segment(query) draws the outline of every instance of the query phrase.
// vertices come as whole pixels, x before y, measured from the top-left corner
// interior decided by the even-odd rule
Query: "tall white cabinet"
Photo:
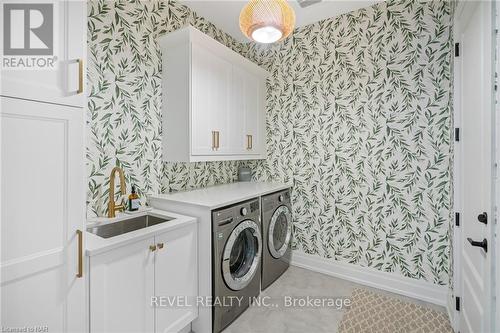
[[[265,124],[265,83],[268,73],[257,65],[206,35],[189,26],[164,36],[160,40],[162,52],[163,71],[163,156],[165,161],[184,162],[225,160],[266,159]]]
[[[51,332],[82,332],[86,330],[85,309],[85,290],[83,266],[83,235],[85,216],[84,129],[84,104],[83,79],[86,43],[86,3],[82,1],[55,1],[54,14],[58,21],[54,37],[57,41],[59,62],[57,70],[21,70],[1,72],[0,109],[1,141],[0,145],[1,167],[1,312],[2,328],[46,328]]]

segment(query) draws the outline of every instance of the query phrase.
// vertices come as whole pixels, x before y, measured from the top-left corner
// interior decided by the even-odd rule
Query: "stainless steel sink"
[[[173,220],[169,218],[160,218],[155,216],[149,215],[143,215],[145,216],[133,217],[123,220],[116,222],[87,228],[87,231],[96,235],[103,238],[108,238],[116,236],[162,223]]]

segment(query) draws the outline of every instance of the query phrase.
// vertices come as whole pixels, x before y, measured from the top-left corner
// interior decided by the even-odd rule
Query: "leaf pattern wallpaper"
[[[385,271],[396,271],[404,276],[444,285],[448,284],[450,247],[452,142],[451,137],[451,7],[448,1],[390,1],[294,30],[293,36],[273,47],[250,46],[246,52],[250,58],[269,70],[267,110],[268,144],[268,160],[245,163],[255,170],[257,180],[273,179],[293,182],[294,248],[303,252]]]
[[[240,43],[183,5],[172,1],[110,1],[90,0],[88,4],[88,92],[87,129],[88,217],[106,214],[110,170],[118,163],[124,168],[128,186],[136,184],[143,199],[146,194],[186,189],[234,181],[239,165],[252,166],[255,180],[293,181],[293,197],[295,249],[303,252],[440,284],[448,284],[450,270],[451,172],[452,152],[451,129],[451,5],[446,1],[390,1],[296,29],[291,37],[273,46]],[[159,36],[187,25],[192,25],[269,70],[267,106],[267,129],[268,159],[261,161],[186,163],[163,163],[161,155],[161,59],[157,40]]]
[[[127,0],[109,1],[88,1],[88,89],[89,93],[87,113],[87,172],[88,180],[87,203],[87,217],[106,216],[109,191],[109,175],[114,165],[119,165],[124,169],[128,192],[131,184],[136,186],[143,202],[147,194],[192,188],[233,181],[237,174],[238,162],[182,163],[163,163],[161,153],[161,73],[162,69],[161,54],[157,41],[159,36],[190,24],[236,51],[241,53],[242,45],[207,21],[177,2],[153,0],[149,1]]]

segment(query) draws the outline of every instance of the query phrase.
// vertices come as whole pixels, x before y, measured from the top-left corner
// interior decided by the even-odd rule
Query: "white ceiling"
[[[239,41],[248,41],[239,29],[239,16],[241,10],[247,2],[246,0],[181,0],[181,2],[192,9],[200,15],[204,17]],[[372,0],[368,1],[362,0],[324,0],[321,2],[302,9],[295,0],[288,0],[295,12],[296,16],[296,27],[300,27],[328,18],[337,16],[341,14],[365,7],[370,6],[384,0]]]

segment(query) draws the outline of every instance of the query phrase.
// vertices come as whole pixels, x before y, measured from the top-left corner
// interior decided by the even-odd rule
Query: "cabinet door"
[[[151,298],[154,294],[154,253],[149,248],[154,242],[154,237],[131,244],[128,244],[108,252],[90,257],[90,333],[99,332],[105,333],[112,332],[154,332],[154,310],[151,304]]]
[[[231,106],[229,117],[230,117],[230,127],[232,130],[230,140],[230,149],[231,153],[239,155],[247,153],[245,143],[245,132],[246,128],[245,123],[247,104],[247,73],[237,66],[233,66],[232,77]]]
[[[77,230],[84,230],[85,217],[84,148],[84,110],[79,108],[0,97],[1,151],[1,258],[1,315],[3,327],[47,327],[50,332],[84,332],[86,327],[85,312],[85,287],[84,276],[79,276],[79,245],[83,247],[77,236]]]
[[[33,1],[14,1],[19,6],[13,9],[2,6],[0,10],[10,17],[11,23],[9,27],[3,24],[1,28],[7,28],[11,30],[12,38],[10,42],[12,47],[18,48],[22,45],[28,50],[16,52],[26,53],[31,52],[30,47],[45,48],[52,45],[53,51],[48,55],[44,56],[56,65],[50,69],[25,69],[2,67],[1,72],[1,84],[0,95],[81,107],[85,107],[84,83],[85,77],[86,33],[86,1],[67,1],[51,0],[45,1],[41,4],[43,9],[28,7],[40,5]],[[36,26],[41,19],[43,25],[40,29],[48,30],[49,41],[45,35],[40,39],[34,32],[25,33],[24,30],[31,26]],[[23,59],[37,57],[37,55],[20,55]],[[53,12],[53,20],[49,19],[47,10]],[[5,55],[4,60],[12,57]],[[2,19],[4,13],[0,12]]]
[[[208,49],[202,46],[192,43],[191,88],[191,155],[214,155],[228,153],[229,136],[228,115],[230,104],[231,64]]]
[[[233,66],[233,86],[231,112],[231,128],[235,129],[232,142],[234,142],[233,152],[237,154],[245,154],[252,155],[261,153],[261,136],[263,132],[262,124],[264,103],[263,102],[264,95],[263,80],[259,77],[241,67]]]
[[[176,332],[183,328],[196,318],[198,314],[198,310],[196,304],[196,297],[198,294],[197,241],[196,226],[195,224],[166,233],[155,237],[158,248],[155,259],[155,295],[158,297],[165,297],[166,302],[165,306],[158,306],[156,309],[156,332]]]
[[[247,100],[247,107],[245,110],[245,148],[248,154],[254,155],[263,154],[265,153],[263,148],[265,144],[265,96],[265,82],[263,79],[252,74],[249,74],[247,78],[247,90],[246,88],[247,96],[251,96]]]

